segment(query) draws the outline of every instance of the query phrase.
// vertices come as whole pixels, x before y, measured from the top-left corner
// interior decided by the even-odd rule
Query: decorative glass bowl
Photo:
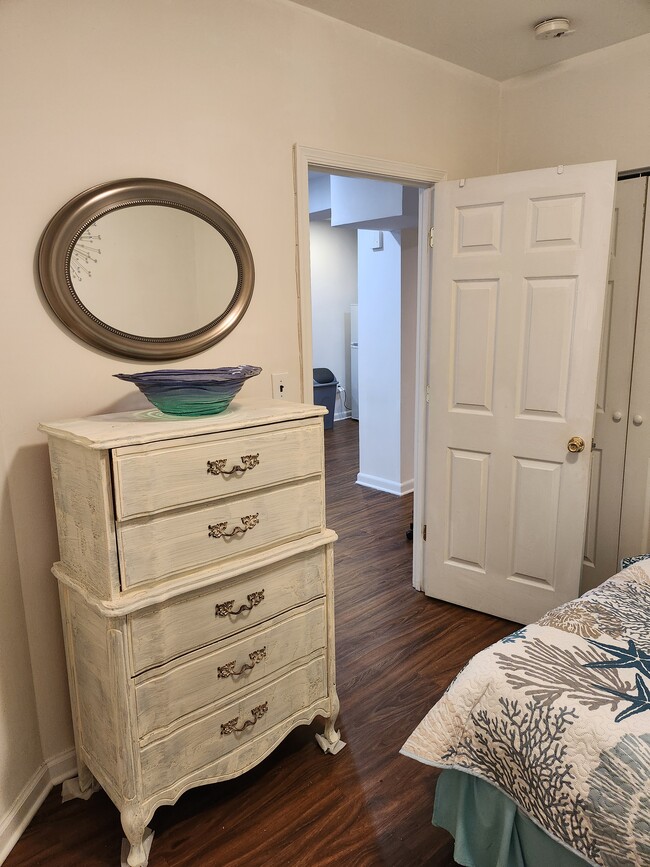
[[[132,374],[114,374],[115,378],[135,384],[150,402],[165,414],[192,417],[218,414],[227,408],[246,380],[259,374],[263,368],[249,365],[197,370],[165,369]]]

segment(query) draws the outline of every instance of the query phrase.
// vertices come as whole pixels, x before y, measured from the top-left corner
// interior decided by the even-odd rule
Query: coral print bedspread
[[[489,781],[513,799],[522,811],[552,836],[580,854],[591,864],[615,867],[650,866],[650,559],[631,566],[580,598],[558,608],[474,657],[407,740],[401,752],[427,764],[464,771]]]

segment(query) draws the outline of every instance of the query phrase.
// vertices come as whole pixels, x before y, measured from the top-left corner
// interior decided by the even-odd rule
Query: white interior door
[[[554,606],[578,595],[587,503],[591,441],[616,172],[614,161],[443,183],[436,186],[434,214],[436,237],[432,275],[431,324],[425,506],[427,538],[424,548],[424,590],[429,595],[520,622],[530,622]],[[567,445],[574,436],[585,441],[584,452],[570,453]]]
[[[596,400],[595,445],[591,455],[590,489],[581,586],[583,592],[596,586],[618,571],[619,561],[618,553],[631,380],[642,247],[647,178],[635,178],[617,182],[614,217]],[[644,465],[642,461],[635,465],[634,473],[643,473]],[[645,384],[646,390],[650,388],[650,369]],[[647,478],[648,455],[645,461]]]
[[[650,553],[650,246],[650,220],[646,207],[646,211],[642,261],[639,288],[639,295],[630,400],[621,521],[619,557],[633,556],[639,554]]]

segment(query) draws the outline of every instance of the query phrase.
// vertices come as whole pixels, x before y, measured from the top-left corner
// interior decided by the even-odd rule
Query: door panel
[[[493,280],[479,281],[459,281],[455,283],[452,315],[453,341],[453,376],[452,407],[456,410],[464,410],[490,413],[493,393],[498,282]]]
[[[521,342],[524,355],[521,374],[522,385],[520,398],[519,415],[556,417],[561,420],[565,419],[569,373],[569,363],[572,355],[573,325],[577,279],[573,277],[557,278],[538,278],[526,281],[525,324]]]
[[[583,221],[584,195],[580,194],[557,197],[549,197],[531,200],[530,217],[531,217],[530,248],[547,250],[560,247],[568,247],[577,249],[580,245]]]
[[[514,493],[511,516],[512,526],[512,547],[510,573],[511,579],[538,583],[552,589],[555,581],[554,556],[557,545],[557,522],[562,464],[532,459],[514,458]]]
[[[449,536],[448,541],[447,560],[461,564],[481,572],[485,572],[485,556],[489,454],[449,449],[449,480],[447,501],[450,513],[448,518]]]
[[[427,438],[426,507],[427,538],[424,559],[424,588],[428,595],[526,623],[554,606],[578,595],[589,478],[589,460],[616,165],[612,162],[520,173],[438,184],[435,197],[436,243],[431,296],[430,397]],[[568,454],[567,441],[580,435],[587,443],[584,453]]]

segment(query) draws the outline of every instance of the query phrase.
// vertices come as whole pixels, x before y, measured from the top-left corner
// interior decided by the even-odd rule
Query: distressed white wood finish
[[[239,560],[225,561],[220,565],[217,576],[211,565],[188,574],[180,576],[152,585],[137,585],[133,588],[125,588],[116,596],[109,600],[100,599],[74,581],[69,575],[63,563],[58,562],[53,565],[52,571],[61,584],[70,587],[83,596],[86,603],[104,616],[118,616],[142,610],[146,606],[161,604],[183,594],[218,586],[237,576],[241,576],[248,571],[260,569],[279,563],[297,554],[314,551],[325,545],[336,541],[338,535],[330,530],[324,529],[320,532],[243,557]]]
[[[256,626],[274,617],[325,595],[326,559],[322,544],[318,549],[291,557],[270,568],[245,573],[198,592],[185,594],[160,604],[154,604],[133,613],[127,620],[131,634],[131,645],[134,671],[139,672],[162,664],[183,654]],[[260,603],[251,609],[236,613],[247,601],[248,594],[264,594]],[[215,616],[216,606],[233,602],[233,612],[224,617]]]
[[[319,600],[310,605],[284,615],[256,630],[245,630],[237,641],[222,642],[205,650],[188,654],[179,662],[175,660],[167,665],[145,673],[135,681],[139,732],[143,743],[147,743],[185,722],[188,714],[204,714],[207,706],[221,702],[235,692],[258,682],[318,650],[322,652],[326,645],[326,619],[323,601]]]
[[[151,444],[115,449],[113,453],[117,518],[123,519],[185,505],[192,505],[261,488],[284,481],[306,477],[320,472],[322,425],[320,418],[314,418],[311,423],[293,422],[294,426],[259,434],[252,430],[235,437],[227,434],[189,438],[169,444]],[[209,473],[208,462],[224,460],[226,473],[241,465],[247,456],[252,456],[259,462],[254,467],[228,475]]]
[[[103,598],[110,598],[119,593],[119,578],[111,486],[110,464],[107,452],[90,451],[69,440],[50,438],[49,445],[60,555],[66,566],[66,570],[76,584]]]
[[[234,399],[228,409],[216,416],[185,418],[166,415],[155,409],[125,412],[40,423],[39,429],[55,437],[70,440],[91,449],[105,450],[133,445],[177,440],[184,437],[235,431],[245,431],[252,428],[323,416],[327,413],[326,408],[285,401],[245,399]]]
[[[196,509],[189,509],[117,525],[118,544],[123,587],[131,587],[144,582],[154,582],[228,559],[236,558],[254,551],[319,531],[323,524],[324,508],[322,477],[317,477],[296,484],[274,487],[242,496],[219,500]],[[223,524],[223,533],[237,533],[232,536],[210,537],[210,529]],[[246,530],[246,518],[253,518],[257,523]]]
[[[521,622],[530,622],[552,607],[578,595],[589,478],[589,456],[616,164],[612,162],[541,170],[438,184],[436,188],[435,211],[436,236],[432,282],[426,499],[425,590],[429,595]],[[581,436],[587,445],[583,454],[570,455],[566,446],[571,436]]]
[[[332,544],[337,535],[325,529],[321,407],[263,401],[258,407],[251,403],[214,418],[172,422],[154,413],[129,413],[41,426],[48,433],[62,558],[53,570],[59,582],[81,792],[89,790],[97,779],[121,812],[122,826],[130,844],[128,865],[143,867],[149,858],[144,838],[147,823],[159,804],[172,804],[189,787],[239,775],[258,763],[297,725],[310,723],[317,714],[326,718],[324,744],[334,753],[342,742],[334,727],[339,706],[335,683]],[[260,453],[259,475],[237,473],[228,480],[209,478],[206,461],[252,453]],[[259,515],[257,526],[230,539],[209,538],[207,525],[227,521],[231,525],[250,511]],[[218,677],[219,667],[250,662],[257,657],[254,667],[235,676]],[[240,732],[221,734],[221,726],[237,718]],[[232,602],[232,612],[219,617],[217,606]],[[195,461],[201,477],[194,481]],[[112,512],[117,501],[120,521]]]
[[[327,692],[326,663],[322,655],[312,661],[295,668],[290,672],[255,689],[248,690],[240,699],[206,714],[181,729],[142,748],[141,755],[143,777],[145,781],[145,796],[150,796],[176,783],[180,767],[187,773],[200,770],[245,742],[251,741],[314,702],[325,699]],[[263,715],[247,729],[226,734],[222,733],[221,726],[235,720],[238,730],[255,718],[254,709],[265,705],[266,709]]]

